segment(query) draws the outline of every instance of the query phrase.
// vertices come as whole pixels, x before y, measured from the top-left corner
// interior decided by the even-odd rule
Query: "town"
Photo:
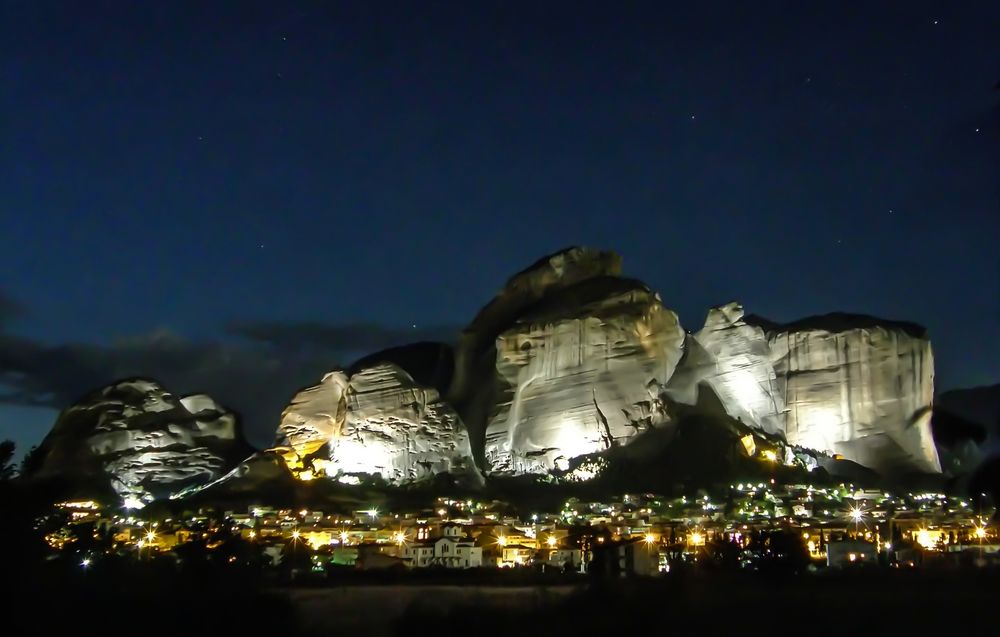
[[[994,566],[1000,563],[1000,541],[990,521],[995,510],[987,498],[972,499],[936,493],[897,494],[845,485],[826,487],[762,483],[735,483],[724,493],[667,498],[649,494],[628,494],[603,502],[566,501],[559,511],[521,512],[505,502],[438,498],[426,509],[403,511],[382,510],[376,506],[344,513],[254,505],[240,511],[205,508],[176,517],[154,518],[141,510],[108,508],[92,500],[63,502],[38,523],[52,552],[75,559],[83,570],[92,569],[109,556],[131,556],[140,561],[171,555],[181,559],[196,548],[225,555],[225,563],[259,568],[298,581],[321,581],[333,573],[386,570],[461,570],[512,569],[613,576],[657,576],[678,568],[723,567],[749,571],[782,569],[805,572],[849,568],[926,568],[956,566]]]

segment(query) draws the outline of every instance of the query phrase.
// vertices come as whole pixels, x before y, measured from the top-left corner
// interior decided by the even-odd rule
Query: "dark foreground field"
[[[897,635],[995,634],[1000,626],[1000,573],[982,570],[965,572],[878,571],[786,577],[698,572],[676,573],[658,579],[598,581],[582,578],[573,583],[530,584],[522,580],[504,586],[467,580],[395,583],[389,582],[307,587],[280,587],[233,577],[182,578],[166,573],[110,573],[95,577],[31,578],[7,597],[14,602],[4,621],[5,634],[68,634],[97,629],[104,634],[177,635],[259,634],[264,635],[422,635],[426,634],[523,635],[607,635],[684,633],[701,636],[722,634]]]

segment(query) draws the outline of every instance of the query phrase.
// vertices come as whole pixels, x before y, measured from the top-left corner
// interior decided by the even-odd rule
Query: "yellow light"
[[[296,540],[300,538],[300,532],[297,530],[293,530],[292,534],[292,538]]]
[[[302,510],[299,513],[300,516],[304,517],[308,514],[308,510],[304,510],[306,509]]]
[[[763,450],[761,456],[767,461],[772,463],[777,461],[777,457],[775,451],[771,450]]]
[[[848,557],[850,562],[855,562],[857,558],[857,555],[854,553],[850,553]]]
[[[700,532],[695,532],[691,534],[690,538],[692,545],[697,546],[704,544],[704,537]]]
[[[155,534],[153,531],[149,531],[146,535],[146,540],[150,543],[152,543],[155,539]]]
[[[803,532],[802,536],[803,538],[808,540],[810,536],[811,535],[807,532]]]
[[[140,539],[139,541],[138,539],[137,546],[140,550],[141,549],[144,547],[144,541]]]
[[[649,545],[655,543],[656,539],[654,535],[652,534],[646,534],[644,539],[646,544]]]
[[[507,538],[501,535],[497,537],[496,544],[502,547],[503,547],[507,545]]]
[[[917,535],[917,543],[927,549],[933,549],[936,543],[934,538],[930,531],[926,529],[919,529]]]
[[[987,537],[987,532],[985,527],[977,526],[974,532],[975,536],[979,539],[983,539]]]
[[[859,508],[852,508],[850,511],[850,516],[856,523],[861,522],[864,516],[864,512]]]
[[[253,540],[256,536],[256,532],[251,530],[249,534],[249,538]]]
[[[442,509],[444,508],[437,510],[438,515],[444,517],[447,513],[446,509]]]
[[[349,534],[345,531],[341,532],[339,537],[340,537],[341,542],[346,544],[347,543],[349,538]]]
[[[555,536],[550,535],[547,539],[546,541],[549,547],[551,548],[556,546],[557,542],[557,540]]]

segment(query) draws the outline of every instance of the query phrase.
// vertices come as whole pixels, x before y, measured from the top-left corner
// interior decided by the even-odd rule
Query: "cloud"
[[[385,347],[457,333],[447,328],[398,329],[369,324],[348,325],[249,323],[231,327],[228,332],[246,338],[238,342],[200,342],[162,331],[122,340],[106,346],[73,343],[51,346],[7,333],[0,333],[0,403],[61,409],[72,404],[87,392],[122,378],[141,376],[156,379],[174,394],[206,393],[241,414],[250,440],[259,446],[269,445],[283,409],[297,390],[319,381],[323,374],[359,356]]]
[[[395,328],[369,323],[335,325],[318,323],[288,323],[267,322],[232,324],[228,329],[229,333],[284,349],[293,349],[320,347],[336,351],[368,353],[391,347],[419,341],[430,341],[453,342],[460,328],[453,326],[442,326]]]

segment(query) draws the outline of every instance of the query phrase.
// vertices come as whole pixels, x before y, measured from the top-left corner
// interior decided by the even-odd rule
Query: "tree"
[[[20,468],[20,475],[23,476],[30,477],[35,471],[39,469],[43,458],[42,455],[38,451],[38,446],[36,445],[31,447],[22,460]]]
[[[17,473],[13,460],[16,446],[14,442],[10,440],[5,440],[0,443],[0,480],[8,480],[14,477]]]

